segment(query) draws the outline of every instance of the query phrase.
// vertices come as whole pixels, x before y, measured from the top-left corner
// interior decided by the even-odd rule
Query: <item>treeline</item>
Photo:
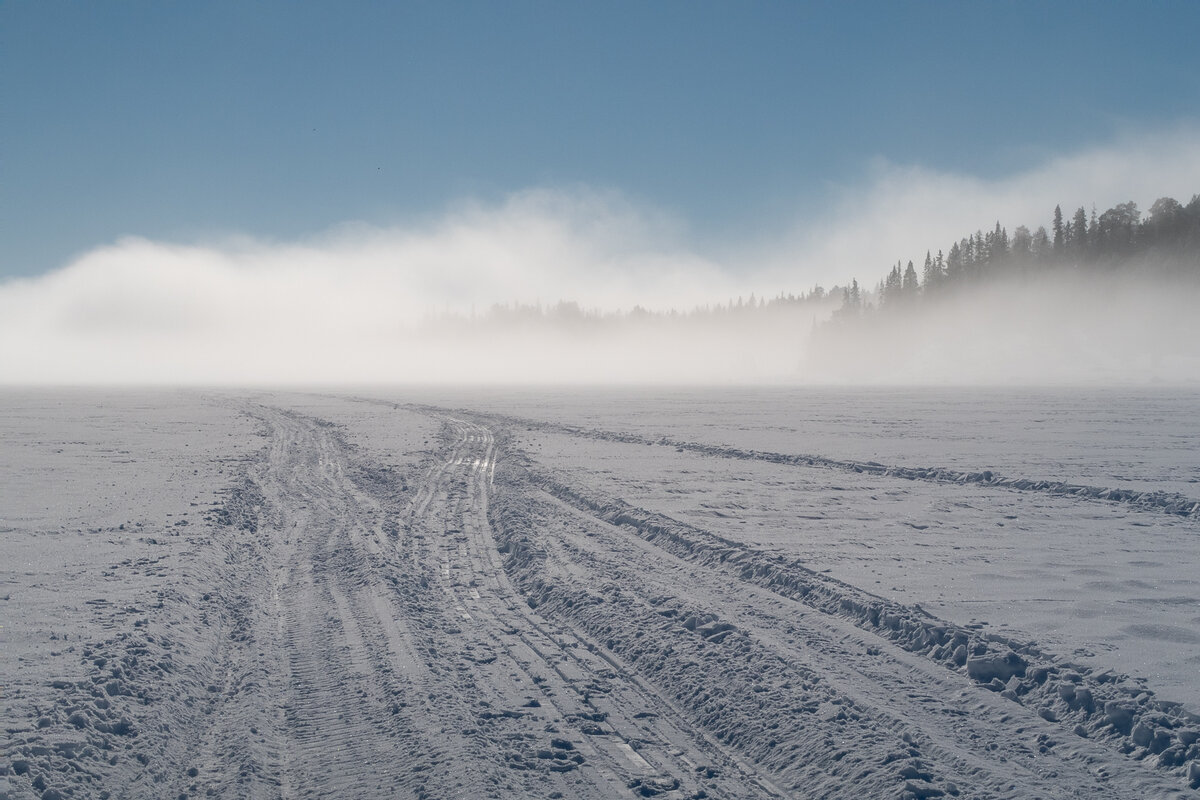
[[[1032,231],[1022,224],[1011,233],[997,221],[995,229],[961,238],[946,250],[927,251],[923,265],[897,262],[872,292],[880,308],[899,307],[923,297],[928,298],[1000,278],[1024,277],[1053,271],[1078,270],[1097,275],[1118,271],[1160,276],[1200,278],[1200,195],[1194,195],[1187,206],[1168,196],[1154,202],[1144,220],[1135,202],[1122,203],[1098,214],[1094,207],[1090,214],[1080,206],[1068,220],[1059,205],[1054,210],[1049,230],[1043,225]],[[861,313],[874,306],[855,280],[842,290],[840,317]]]
[[[689,323],[704,324],[785,318],[794,319],[799,315],[811,315],[813,320],[827,314],[841,296],[843,287],[836,286],[830,291],[818,285],[805,292],[779,294],[769,297],[753,294],[731,298],[725,303],[706,304],[687,310],[650,310],[638,304],[627,310],[604,310],[583,307],[576,301],[559,301],[553,304],[531,303],[493,304],[480,313],[472,312],[468,315],[451,312],[429,315],[426,321],[426,328],[466,330],[475,329],[552,327],[557,330],[576,331],[599,330],[619,323]]]
[[[1081,207],[1068,217],[1056,206],[1049,225],[1031,230],[1023,224],[1010,231],[998,222],[990,231],[979,230],[936,252],[927,251],[922,264],[897,262],[872,289],[861,287],[857,280],[828,290],[819,285],[799,293],[730,298],[727,302],[698,306],[688,310],[651,310],[639,305],[626,310],[605,310],[584,307],[577,302],[495,304],[477,313],[442,312],[427,314],[422,327],[429,332],[464,334],[515,331],[585,334],[616,329],[669,328],[681,330],[760,330],[766,334],[792,336],[824,326],[820,322],[831,317],[833,330],[855,317],[872,316],[883,322],[891,312],[906,308],[916,310],[929,302],[969,292],[971,288],[1003,280],[1018,287],[1032,283],[1035,276],[1076,275],[1097,285],[1117,273],[1139,279],[1186,276],[1200,282],[1200,194],[1185,205],[1167,196],[1154,202],[1144,219],[1135,202],[1121,203],[1101,213]]]

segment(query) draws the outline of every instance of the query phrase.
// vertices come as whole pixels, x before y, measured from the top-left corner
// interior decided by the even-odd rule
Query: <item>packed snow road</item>
[[[343,402],[332,413],[310,401],[265,397],[219,401],[255,426],[264,447],[246,455],[207,520],[211,533],[160,571],[169,581],[135,617],[113,617],[103,635],[83,626],[54,674],[36,674],[42,655],[30,649],[15,680],[6,662],[6,791],[10,797],[665,797],[1110,798],[1198,796],[1197,717],[1116,675],[1096,673],[1024,643],[945,622],[805,568],[801,563],[570,482],[525,451],[513,419],[425,406]],[[339,422],[351,405],[379,428],[415,426],[407,458],[397,466]]]

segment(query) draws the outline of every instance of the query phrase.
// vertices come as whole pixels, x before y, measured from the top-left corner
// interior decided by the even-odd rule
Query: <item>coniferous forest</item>
[[[581,330],[603,328],[618,321],[648,324],[698,323],[743,323],[754,318],[788,316],[819,327],[819,321],[833,309],[831,322],[845,322],[855,317],[896,309],[918,310],[923,303],[969,294],[971,290],[1000,282],[1032,284],[1043,277],[1074,277],[1083,282],[1102,282],[1116,279],[1200,281],[1200,195],[1194,195],[1186,205],[1170,197],[1158,198],[1144,217],[1134,201],[1119,204],[1103,212],[1079,207],[1069,216],[1057,205],[1048,224],[1033,229],[1021,224],[1011,231],[998,221],[990,231],[979,230],[935,251],[927,250],[923,263],[898,261],[872,288],[863,287],[856,278],[845,286],[836,285],[828,290],[819,285],[798,293],[780,293],[769,298],[750,295],[687,310],[652,311],[639,306],[623,311],[588,309],[569,299],[550,304],[495,304],[467,320],[457,314],[434,315],[426,322],[435,329],[460,328],[463,324],[489,326],[547,326]]]
[[[861,287],[857,280],[835,290],[841,303],[824,322],[815,326],[805,348],[804,376],[833,381],[898,381],[1044,383],[1115,380],[1156,381],[1184,380],[1200,362],[1200,339],[1194,305],[1200,294],[1200,198],[1197,194],[1185,205],[1167,196],[1154,202],[1145,217],[1134,202],[1121,203],[1103,212],[1080,207],[1068,215],[1058,205],[1046,226],[1007,228],[998,222],[988,231],[979,230],[926,255],[922,262],[897,262],[872,288]]]
[[[842,318],[872,310],[910,306],[920,298],[929,300],[1001,279],[1021,279],[1073,271],[1098,282],[1119,274],[1134,278],[1175,278],[1200,279],[1200,195],[1194,195],[1187,205],[1167,196],[1155,201],[1144,219],[1135,202],[1121,203],[1101,213],[1080,207],[1068,218],[1057,205],[1048,228],[1042,225],[1033,231],[1022,224],[1010,232],[998,222],[987,232],[980,230],[935,252],[928,251],[919,268],[911,259],[905,264],[897,262],[875,288],[876,304],[869,301],[855,280],[842,290],[842,306],[837,315]]]

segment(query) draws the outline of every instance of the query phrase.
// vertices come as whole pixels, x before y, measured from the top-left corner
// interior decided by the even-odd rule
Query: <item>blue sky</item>
[[[465,202],[504,205],[513,194],[531,189],[607,191],[672,217],[692,250],[705,252],[786,229],[869,180],[880,163],[991,181],[1136,134],[1193,125],[1200,114],[1200,3],[789,3],[635,2],[574,3],[132,2],[6,2],[0,8],[0,276],[38,275],[128,235],[192,244],[240,234],[266,241],[297,241],[350,221],[377,226],[420,225]],[[1064,204],[1074,202],[1074,187],[1063,186]]]

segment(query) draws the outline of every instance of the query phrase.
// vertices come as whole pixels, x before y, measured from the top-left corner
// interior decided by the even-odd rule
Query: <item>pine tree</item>
[[[1050,259],[1052,252],[1052,242],[1044,226],[1039,226],[1033,237],[1031,248],[1032,255],[1034,260],[1039,263],[1044,263]]]
[[[928,251],[923,268],[923,285],[927,291],[931,288],[939,285],[942,277],[940,265],[941,254],[939,251],[939,261],[935,262]]]
[[[899,261],[888,273],[880,289],[880,295],[883,305],[887,306],[892,304],[899,300],[902,287],[902,275]]]
[[[1014,259],[1022,263],[1027,263],[1032,255],[1032,235],[1026,226],[1020,225],[1014,231],[1012,239],[1010,252]]]
[[[918,277],[912,260],[908,260],[902,279],[902,293],[907,298],[912,298],[917,295],[919,288]],[[927,253],[927,264],[929,258]]]
[[[1088,248],[1087,216],[1085,210],[1082,206],[1077,209],[1074,215],[1071,225],[1071,248],[1075,253],[1077,258],[1081,259],[1086,255]]]
[[[953,243],[947,256],[946,265],[946,278],[948,283],[955,283],[960,280],[964,270],[963,263],[962,247],[960,243]]]
[[[1056,254],[1061,254],[1065,244],[1065,235],[1062,211],[1060,206],[1056,205],[1054,212],[1052,228],[1053,232],[1053,249]]]

